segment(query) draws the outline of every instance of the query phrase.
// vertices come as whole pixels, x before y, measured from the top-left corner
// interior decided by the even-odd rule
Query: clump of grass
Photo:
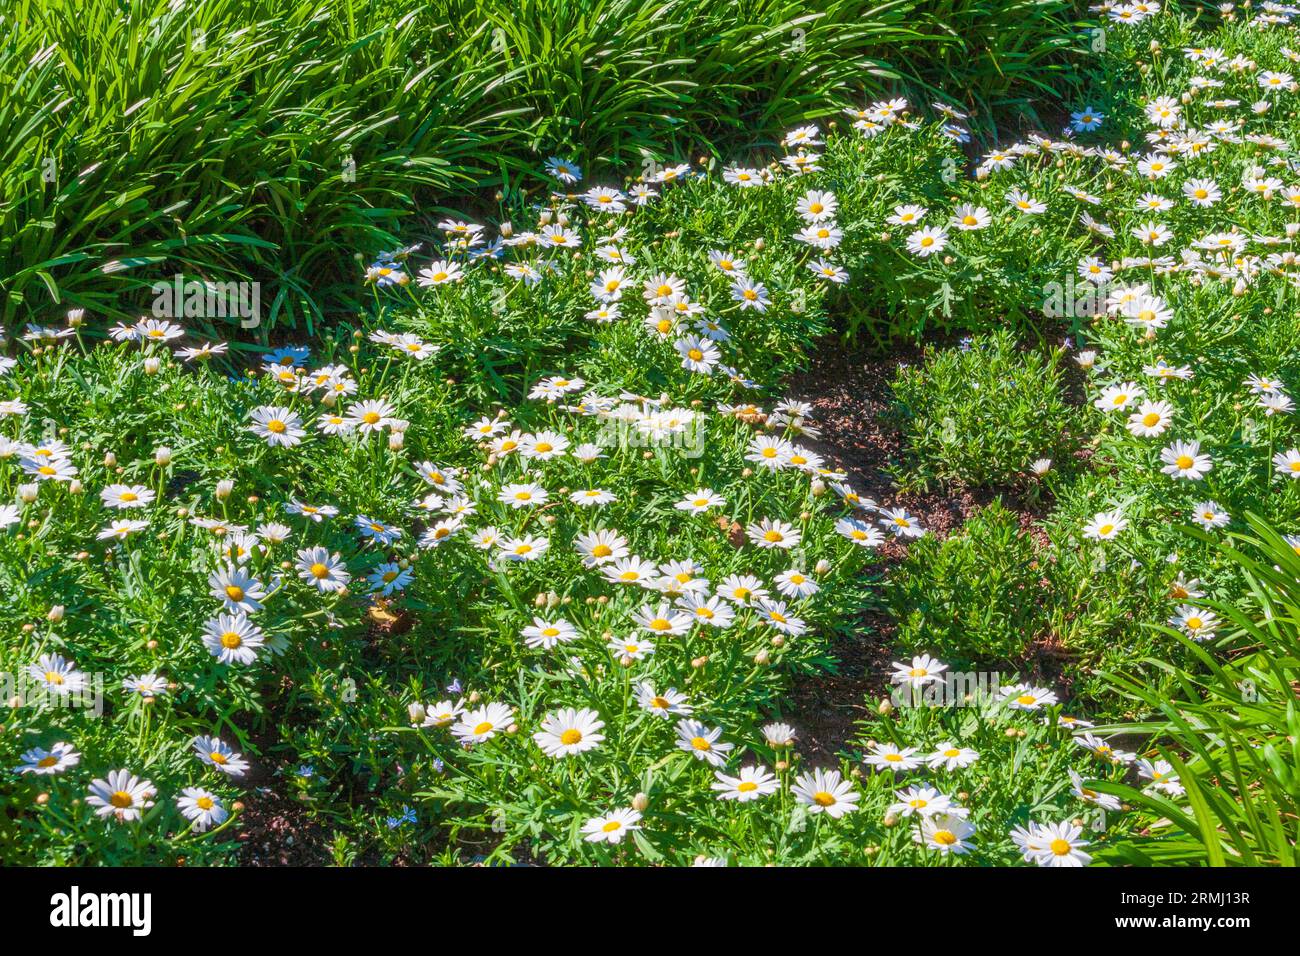
[[[972,515],[959,532],[941,541],[930,534],[913,543],[890,588],[890,605],[899,623],[898,641],[903,650],[934,652],[945,660],[974,663],[1004,662],[1019,657],[1037,632],[1047,624],[1047,614],[1039,607],[1040,549],[1032,538],[1021,530],[1019,517],[998,500]]]
[[[907,458],[894,472],[901,487],[926,490],[936,485],[1005,485],[1034,472],[1035,463],[1060,458],[1068,447],[1072,412],[1062,393],[1061,351],[1020,351],[1008,330],[972,338],[956,348],[929,349],[921,366],[901,369],[892,385],[896,401],[893,413],[906,438]]]

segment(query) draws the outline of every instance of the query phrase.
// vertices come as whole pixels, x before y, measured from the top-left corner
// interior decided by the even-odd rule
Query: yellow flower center
[[[560,735],[560,740],[563,745],[570,746],[580,742],[583,738],[581,731],[574,729],[567,729]]]
[[[834,805],[835,801],[835,797],[830,793],[825,791],[819,791],[813,794],[813,800],[818,806],[827,807]]]
[[[222,634],[220,640],[221,645],[227,649],[238,649],[242,644],[242,638],[237,632],[231,631],[227,631]]]
[[[482,721],[473,728],[473,733],[476,735],[481,735],[493,730],[493,724],[488,721]]]
[[[133,804],[133,798],[129,793],[120,790],[112,793],[109,799],[109,803],[114,807],[120,809],[130,808]]]

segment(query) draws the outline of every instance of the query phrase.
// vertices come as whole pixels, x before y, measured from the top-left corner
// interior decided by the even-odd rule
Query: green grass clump
[[[1033,474],[1043,461],[1051,462],[1068,454],[1072,414],[1063,394],[1061,349],[1020,351],[1008,330],[973,338],[958,348],[929,349],[921,366],[901,368],[892,385],[896,403],[892,411],[903,433],[907,459],[897,467],[895,477],[904,489],[928,489],[936,485],[957,486],[1004,485]]]
[[[956,663],[1000,663],[1020,658],[1050,618],[1043,604],[1041,551],[1031,536],[1021,530],[1019,517],[996,500],[969,517],[960,530],[942,540],[928,534],[911,545],[902,567],[894,576],[889,593],[890,607],[898,622],[897,640],[904,650],[931,653]]]

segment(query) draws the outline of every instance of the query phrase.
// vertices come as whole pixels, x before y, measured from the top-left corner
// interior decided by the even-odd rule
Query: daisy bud
[[[894,708],[892,703],[888,698],[884,698],[880,702],[877,708],[878,715],[887,716],[892,713]]]
[[[26,504],[30,504],[36,501],[38,493],[38,486],[33,483],[26,483],[18,486],[17,494],[20,500]]]
[[[74,308],[67,311],[66,319],[68,326],[72,328],[78,328],[83,324],[85,312],[84,308]]]
[[[649,798],[647,794],[643,792],[638,792],[634,797],[632,801],[632,809],[643,813],[649,806]]]
[[[804,523],[810,521],[812,516],[810,512],[806,511],[802,511],[800,514],[800,521]]]
[[[1008,728],[1004,733],[1005,736],[1009,738],[1014,738],[1017,736],[1015,728]]]
[[[819,559],[814,567],[814,572],[819,576],[827,574],[831,568],[830,562],[825,559]]]
[[[691,660],[691,666],[696,669],[703,668],[708,662],[708,656],[702,656]]]
[[[899,820],[898,815],[891,813],[886,815],[883,821],[883,825],[888,828],[896,826]]]
[[[754,242],[753,248],[757,251],[763,251],[766,245],[765,241],[762,237],[758,237]]]
[[[35,629],[35,624],[27,623],[22,626],[22,631],[28,634],[32,633]]]
[[[159,647],[157,639],[150,639],[146,644],[146,648],[151,651],[155,650]]]
[[[970,796],[968,792],[964,791],[958,791],[957,797],[960,802],[964,802],[968,800]]]
[[[49,793],[41,792],[35,798],[35,803],[40,806],[46,805],[49,801]]]
[[[473,704],[477,704],[481,698],[481,694],[477,691],[473,691],[469,696],[469,702]]]
[[[827,489],[825,482],[820,479],[815,479],[811,485],[811,492],[814,497],[820,497],[824,495]]]
[[[782,772],[786,771],[789,767],[789,762],[785,760],[780,760],[775,763],[775,768],[778,772]]]
[[[169,447],[162,446],[154,450],[154,460],[155,464],[161,467],[165,467],[171,463],[173,452]]]
[[[534,599],[534,606],[539,609],[545,607],[548,599],[546,594],[542,592],[538,592]]]
[[[218,482],[215,491],[216,497],[220,500],[224,500],[228,498],[233,491],[234,481],[230,479],[224,479]]]
[[[631,667],[635,662],[633,658],[627,655],[623,655],[619,661],[620,666],[626,669]]]
[[[498,231],[501,237],[507,239],[512,238],[514,233],[513,229],[513,225],[511,221],[506,221],[499,224]]]
[[[115,468],[117,465],[117,459],[114,453],[110,451],[105,453],[103,461],[104,468]]]
[[[773,647],[780,648],[784,646],[785,638],[783,635],[777,635],[770,640]]]
[[[61,605],[54,605],[47,614],[47,620],[53,623],[57,623],[63,620],[65,613],[65,606]]]
[[[755,655],[754,660],[757,665],[764,666],[770,662],[770,655],[767,649],[761,649]]]
[[[752,476],[753,472],[751,468],[745,467],[741,473],[743,478],[748,478]]]
[[[506,735],[516,735],[519,731],[519,727],[517,723],[512,723],[506,727]]]
[[[84,489],[82,482],[78,479],[74,479],[69,483],[68,488],[69,492],[73,494],[79,494],[83,493]]]
[[[143,364],[144,372],[148,375],[154,375],[159,371],[161,364],[160,358],[154,356],[150,356],[145,359]]]
[[[423,706],[417,702],[408,705],[408,719],[413,726],[423,722],[425,712]]]
[[[547,608],[555,608],[560,602],[560,598],[556,592],[551,591],[546,593],[546,604]]]
[[[400,451],[404,446],[404,432],[400,431],[391,431],[388,436],[388,449],[391,451]]]
[[[245,804],[241,801],[236,801],[231,804],[231,809],[233,813],[241,813],[245,808]]]

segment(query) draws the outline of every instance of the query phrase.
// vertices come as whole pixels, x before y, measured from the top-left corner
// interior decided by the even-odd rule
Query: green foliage
[[[904,435],[907,457],[894,474],[903,488],[927,490],[934,485],[1002,485],[1031,474],[1034,461],[1058,459],[1067,453],[1071,412],[1062,393],[1061,349],[1046,352],[1018,350],[1011,332],[1004,330],[976,337],[959,348],[928,349],[922,366],[901,369],[892,384],[895,400],[893,414]]]
[[[1173,768],[1186,795],[1186,803],[1154,788],[1118,784],[1105,788],[1137,806],[1150,822],[1145,837],[1135,837],[1115,849],[1114,860],[1137,865],[1295,866],[1297,840],[1300,836],[1300,722],[1295,689],[1300,678],[1300,549],[1255,515],[1248,515],[1249,533],[1234,532],[1216,546],[1229,558],[1243,567],[1249,586],[1245,602],[1197,602],[1224,621],[1222,635],[1208,645],[1197,644],[1175,629],[1161,629],[1186,647],[1195,663],[1179,667],[1162,658],[1148,658],[1107,677],[1114,691],[1136,700],[1150,716],[1146,720],[1106,728],[1145,736]],[[1170,695],[1153,691],[1150,674],[1164,672],[1177,689]]]
[[[1018,516],[996,501],[970,516],[959,531],[941,540],[930,534],[912,544],[905,559],[890,581],[889,604],[898,622],[897,640],[904,651],[925,651],[958,663],[1001,662],[1019,658],[1045,622],[1040,549],[1031,536],[1021,531]]]
[[[14,0],[0,14],[0,321],[77,306],[119,319],[139,310],[151,281],[180,272],[210,280],[261,280],[270,290],[264,324],[312,330],[329,306],[355,307],[356,253],[372,254],[422,230],[447,201],[497,185],[516,199],[537,186],[525,180],[549,152],[562,152],[586,164],[617,164],[635,177],[669,156],[720,155],[779,135],[788,126],[835,110],[839,101],[940,81],[951,59],[972,65],[962,86],[978,96],[1017,96],[1054,78],[1078,35],[1066,2],[1035,2],[1017,28],[1048,54],[1024,71],[993,50],[966,56],[971,18],[915,0],[835,0],[812,10],[798,0],[750,0],[739,8],[673,0],[406,0],[395,5],[374,0],[196,0]]]

